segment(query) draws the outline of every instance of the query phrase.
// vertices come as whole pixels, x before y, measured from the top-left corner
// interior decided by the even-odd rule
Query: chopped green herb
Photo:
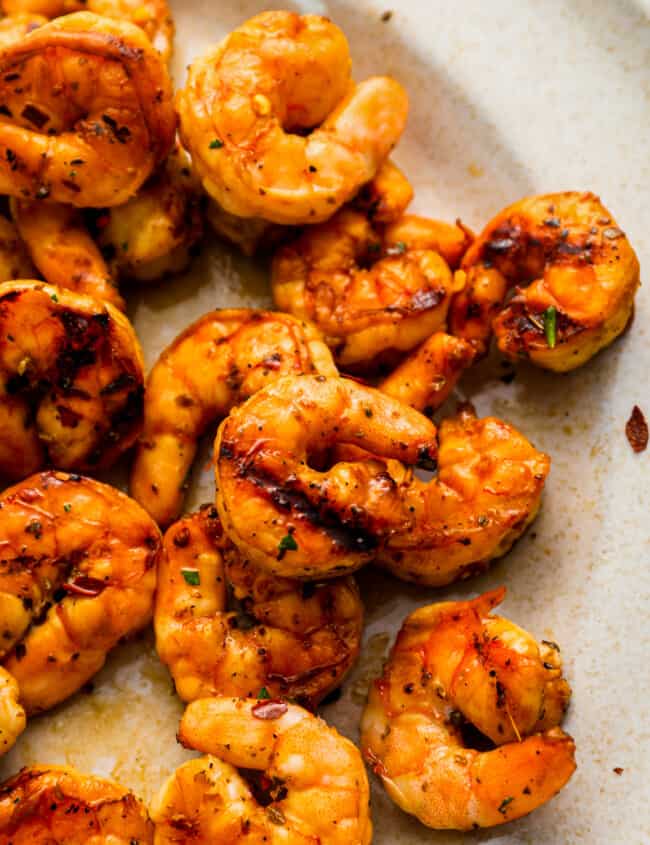
[[[556,344],[557,320],[557,309],[553,306],[549,306],[544,312],[544,331],[549,348],[553,349]]]
[[[259,692],[257,696],[257,698],[261,700],[270,699],[271,697],[266,687],[262,687]]]
[[[67,514],[68,513],[71,511],[72,507],[73,506],[69,503],[65,503],[64,506],[64,510]]]
[[[224,145],[223,141],[217,138],[215,138],[210,142],[209,147],[211,149],[219,149],[223,147]]]
[[[281,540],[279,544],[278,548],[280,552],[284,552],[289,550],[294,551],[298,549],[298,545],[295,539],[291,534],[286,534]]]
[[[498,810],[502,815],[506,815],[508,805],[514,800],[514,797],[510,796],[503,799],[498,809]]]
[[[127,251],[129,246],[128,242],[123,242],[121,245],[122,250],[125,252]]]
[[[186,569],[188,568],[180,570],[187,585],[196,586],[200,585],[200,572],[196,569]]]
[[[58,303],[59,300],[57,294],[55,293],[53,294],[51,294],[51,300],[56,303]]]

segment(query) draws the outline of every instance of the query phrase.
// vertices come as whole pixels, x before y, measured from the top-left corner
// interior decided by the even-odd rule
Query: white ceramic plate
[[[393,806],[375,782],[372,798],[376,845],[412,845],[466,842],[637,845],[650,842],[648,813],[650,681],[647,669],[650,565],[650,452],[634,456],[624,436],[624,424],[635,402],[650,416],[650,298],[644,286],[638,297],[633,330],[585,367],[563,377],[521,366],[512,385],[499,382],[499,358],[483,364],[461,387],[482,414],[492,412],[514,423],[554,460],[539,520],[513,551],[484,576],[443,591],[412,589],[370,569],[360,575],[368,610],[365,652],[340,701],[324,709],[324,715],[354,739],[368,680],[378,673],[389,642],[406,614],[420,603],[475,594],[505,582],[509,589],[503,612],[539,636],[560,642],[575,695],[566,725],[577,741],[578,770],[560,796],[527,818],[492,830],[463,835],[431,832]],[[393,73],[411,93],[409,126],[395,156],[416,186],[413,210],[450,220],[458,216],[477,230],[500,208],[526,194],[567,189],[589,189],[599,193],[635,246],[643,267],[650,267],[650,33],[648,5],[632,0],[460,0],[450,3],[417,0],[373,1],[283,3],[284,7],[330,15],[350,38],[357,79],[375,73]],[[157,662],[150,637],[120,649],[95,682],[93,695],[81,694],[49,714],[34,720],[14,751],[0,762],[3,777],[27,762],[63,762],[117,778],[147,799],[187,754],[176,745],[175,733],[181,709],[165,669]],[[213,243],[183,278],[132,292],[129,306],[150,363],[181,328],[212,307],[269,304],[265,269]],[[277,4],[239,0],[171,0],[177,25],[176,80],[182,82],[185,64],[250,15]],[[212,476],[201,464],[195,475],[190,506],[212,497]],[[394,11],[388,23],[380,19],[386,10]]]

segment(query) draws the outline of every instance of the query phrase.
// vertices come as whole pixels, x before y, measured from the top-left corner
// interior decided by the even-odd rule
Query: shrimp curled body
[[[29,715],[50,708],[74,693],[103,666],[108,652],[124,637],[144,627],[152,616],[157,561],[161,543],[157,527],[135,502],[112,487],[84,477],[48,471],[32,477],[5,491],[0,498],[1,553],[0,566],[0,616],[3,621],[3,639],[0,648],[0,661],[19,684],[21,703]]]
[[[350,371],[363,371],[394,363],[424,341],[433,333],[445,329],[448,309],[459,286],[451,271],[449,261],[456,262],[467,240],[467,234],[457,226],[408,215],[387,226],[379,226],[371,215],[346,207],[325,223],[306,229],[298,239],[280,248],[274,256],[272,267],[272,287],[276,306],[298,317],[311,320],[320,328],[340,367]]]
[[[344,578],[316,586],[272,577],[254,567],[224,540],[215,507],[208,506],[174,524],[165,534],[163,555],[159,572],[155,614],[156,646],[161,659],[170,667],[179,696],[187,701],[219,694],[255,697],[263,687],[273,697],[288,697],[312,709],[332,690],[338,686],[358,655],[362,628],[363,609],[353,578]],[[241,604],[241,613],[227,611],[227,584]]]
[[[373,558],[392,534],[412,526],[398,485],[388,473],[384,459],[429,465],[436,454],[435,426],[421,414],[372,388],[366,388],[348,379],[300,376],[285,378],[264,389],[230,413],[219,429],[215,449],[219,511],[226,533],[248,559],[272,573],[308,579],[332,576],[356,569]],[[338,462],[326,471],[315,469],[336,445],[348,443],[369,451],[378,459]]]
[[[492,560],[505,555],[537,515],[546,478],[550,468],[550,458],[538,450],[511,425],[495,417],[477,418],[470,408],[464,407],[456,416],[443,420],[438,433],[439,448],[437,477],[428,482],[409,476],[403,482],[403,505],[412,516],[412,530],[392,536],[378,555],[378,563],[402,579],[432,586],[440,586],[484,571]]]
[[[512,359],[526,358],[539,366],[560,372],[571,370],[581,365],[619,336],[630,320],[639,279],[639,263],[628,239],[596,196],[590,193],[568,192],[526,198],[499,213],[476,240],[463,259],[462,272],[466,279],[465,290],[456,298],[451,311],[451,331],[471,341],[483,352],[493,329],[500,351]],[[507,291],[514,286],[515,294],[504,307],[503,301]]]
[[[0,784],[0,845],[153,845],[153,827],[145,807],[133,793],[114,782],[91,775],[82,774],[70,767],[58,766],[34,766],[22,769],[17,775]]]
[[[232,407],[250,396],[257,390],[284,375],[305,373],[336,374],[336,369],[327,348],[313,327],[288,315],[247,309],[211,311],[182,332],[162,354],[149,375],[145,398],[145,423],[131,477],[131,493],[161,525],[167,525],[179,514],[183,500],[183,483],[195,457],[199,438],[210,424],[224,417]]]
[[[287,225],[314,223],[328,218],[374,176],[403,132],[408,106],[405,91],[395,80],[376,76],[355,86],[350,79],[350,59],[347,42],[341,30],[326,18],[285,12],[263,12],[239,27],[211,52],[191,64],[186,88],[178,94],[181,135],[206,190],[226,212],[242,217],[255,217]]]
[[[176,122],[172,104],[171,82],[164,63],[142,30],[131,24],[103,18],[88,12],[78,12],[47,23],[0,52],[0,104],[3,110],[0,125],[0,193],[28,200],[51,200],[81,207],[100,207],[126,203],[170,150],[174,141]]]
[[[373,833],[369,813],[369,787],[361,756],[356,747],[317,717],[295,705],[275,700],[259,701],[248,699],[209,698],[190,703],[181,722],[179,737],[183,744],[211,755],[192,760],[175,771],[152,804],[151,815],[156,827],[155,845],[243,845],[255,842],[270,845],[369,845]],[[248,770],[248,781],[240,774],[239,769]]]
[[[558,645],[545,641],[539,646],[532,636],[502,617],[490,615],[490,610],[504,599],[503,587],[469,601],[439,603],[418,609],[405,620],[381,678],[373,684],[361,724],[363,752],[396,804],[431,828],[464,830],[497,825],[523,816],[550,799],[565,785],[575,769],[573,740],[558,727],[570,700],[570,689],[562,674]]]
[[[134,330],[124,315],[109,304],[38,282],[16,282],[0,285],[0,397],[0,475],[15,481],[49,464],[63,469],[92,470],[111,465],[119,455],[133,444],[140,431],[144,381],[142,355]]]

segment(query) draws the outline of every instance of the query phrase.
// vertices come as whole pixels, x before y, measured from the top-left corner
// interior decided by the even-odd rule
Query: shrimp
[[[42,18],[41,22],[79,11],[88,11],[100,16],[121,21],[126,20],[144,30],[152,44],[161,54],[164,60],[168,62],[171,57],[173,46],[174,25],[166,0],[2,0],[2,7],[6,15],[15,16],[23,14]]]
[[[324,17],[280,11],[259,13],[229,35],[224,41],[190,66],[186,87],[176,96],[182,138],[207,193],[226,211],[240,217],[255,217],[290,226],[325,221],[344,203],[351,199],[363,184],[371,180],[403,133],[408,109],[407,95],[401,85],[389,77],[374,77],[354,86],[350,78],[351,63],[346,38],[340,29]]]
[[[464,257],[461,272],[467,283],[451,307],[451,332],[472,341],[480,351],[485,351],[493,329],[500,351],[513,360],[525,358],[541,367],[560,372],[571,370],[583,364],[619,336],[631,319],[635,293],[639,285],[639,262],[627,238],[598,198],[590,193],[567,192],[525,198],[499,213],[489,224]],[[520,285],[507,305],[502,305],[508,289]]]
[[[342,378],[299,376],[278,380],[232,411],[220,426],[215,445],[218,510],[227,535],[249,561],[273,574],[306,579],[329,577],[353,571],[374,558],[393,533],[410,530],[413,521],[402,503],[403,492],[386,468],[385,458],[429,467],[436,454],[435,426],[421,414],[376,390]],[[382,457],[369,460],[337,463],[327,471],[311,468],[325,464],[329,451],[339,444],[352,444]]]
[[[129,278],[144,282],[153,281],[169,273],[179,273],[188,266],[195,248],[202,235],[202,221],[199,206],[199,186],[192,175],[190,162],[184,150],[177,146],[165,162],[128,203],[106,209],[96,218],[97,238],[99,246],[108,258],[111,274],[116,278]]]
[[[192,760],[180,767],[163,786],[150,809],[156,830],[155,845],[190,845],[264,843],[271,845],[369,845],[373,833],[369,813],[369,786],[361,755],[353,744],[320,719],[295,705],[275,700],[220,698],[202,699],[189,705],[181,721],[179,739],[185,745],[211,755]]]
[[[210,505],[176,523],[165,533],[155,609],[156,646],[162,661],[170,667],[179,696],[187,701],[219,694],[255,697],[263,688],[273,697],[288,697],[311,709],[340,683],[358,657],[364,610],[353,578],[317,585],[270,577],[255,568],[224,540],[216,509]],[[227,582],[243,612],[227,612]]]
[[[0,287],[0,371],[2,375],[0,393],[0,477],[17,480],[47,465],[79,470],[109,467],[137,438],[141,428],[144,386],[142,353],[133,328],[124,315],[107,303],[35,281],[3,283]]]
[[[51,284],[108,302],[120,310],[125,310],[125,305],[101,253],[88,232],[79,211],[71,206],[65,204],[14,200],[11,205],[13,219],[34,263],[47,281]],[[28,278],[24,275],[12,278]]]
[[[445,329],[448,309],[460,283],[456,282],[443,251],[453,259],[457,259],[460,243],[465,243],[467,236],[460,228],[436,221],[407,216],[384,228],[373,225],[370,216],[346,207],[327,222],[307,229],[297,240],[280,248],[273,258],[271,275],[274,300],[277,307],[303,319],[310,319],[320,328],[339,365],[349,371],[369,371],[383,365],[392,365],[434,333]]]
[[[0,214],[0,282],[10,281],[19,278],[33,278],[36,274],[36,270],[33,265],[28,252],[15,226],[8,220]]]
[[[227,536],[253,564],[273,574],[307,579],[330,577],[375,561],[403,579],[437,587],[484,570],[490,560],[506,553],[536,515],[550,461],[511,426],[493,417],[477,420],[469,408],[441,425],[439,456],[435,426],[422,415],[393,398],[345,379],[304,377],[285,378],[264,389],[230,414],[220,427],[215,446],[218,509]],[[438,456],[438,476],[430,481],[420,480],[406,464],[432,469]],[[326,470],[333,456],[338,461]]]
[[[0,660],[19,685],[21,703],[28,715],[49,709],[77,691],[103,666],[107,654],[120,640],[144,627],[152,617],[157,562],[161,545],[159,530],[145,512],[130,498],[114,488],[81,476],[52,471],[38,474],[5,491],[0,498],[1,551],[0,568],[0,607],[3,627]]]
[[[475,356],[475,348],[467,341],[442,332],[436,332],[397,366],[378,386],[381,391],[429,416],[447,400],[464,371],[473,363]]]
[[[112,206],[128,201],[172,148],[176,126],[170,78],[164,63],[142,30],[127,22],[111,20],[81,11],[45,24],[0,52],[0,193],[28,200],[47,199],[80,207]]]
[[[313,327],[288,315],[247,309],[213,310],[183,331],[163,352],[149,375],[145,398],[144,427],[131,473],[131,493],[161,525],[168,525],[180,512],[184,497],[184,483],[195,456],[199,438],[210,424],[225,416],[233,406],[247,398],[261,387],[284,375],[295,373],[335,374],[336,370],[328,350]]]
[[[544,641],[539,645],[531,635],[504,618],[489,613],[505,597],[504,587],[469,601],[445,602],[422,607],[405,619],[382,676],[372,685],[361,725],[362,751],[393,800],[403,809],[431,828],[466,830],[497,825],[521,817],[548,801],[566,784],[575,769],[573,739],[559,728],[572,691],[562,676],[561,652],[555,643]]]
[[[81,773],[70,767],[40,765],[22,769],[17,775],[0,785],[0,845],[153,845],[153,827],[144,804],[131,792],[113,781]]]
[[[19,689],[16,680],[4,669],[0,666],[0,756],[9,751],[26,726],[26,714],[19,702]]]
[[[47,22],[47,18],[42,15],[19,11],[1,19],[0,20],[0,49],[7,47],[18,41],[30,32]]]
[[[511,425],[494,417],[477,418],[471,406],[463,406],[457,416],[443,420],[438,433],[439,448],[437,477],[428,482],[409,476],[402,484],[403,505],[412,516],[412,529],[391,537],[379,552],[376,562],[401,579],[431,586],[441,586],[485,571],[492,560],[505,555],[536,517],[550,464],[549,457],[538,450]]]

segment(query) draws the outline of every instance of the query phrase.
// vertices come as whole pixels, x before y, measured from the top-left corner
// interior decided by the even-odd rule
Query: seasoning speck
[[[381,16],[381,21],[385,23],[390,21],[392,19],[393,15],[393,11],[390,10],[384,11]]]
[[[637,453],[643,452],[647,448],[649,436],[648,424],[642,411],[638,405],[634,405],[633,409],[625,427],[626,436],[631,447]]]

